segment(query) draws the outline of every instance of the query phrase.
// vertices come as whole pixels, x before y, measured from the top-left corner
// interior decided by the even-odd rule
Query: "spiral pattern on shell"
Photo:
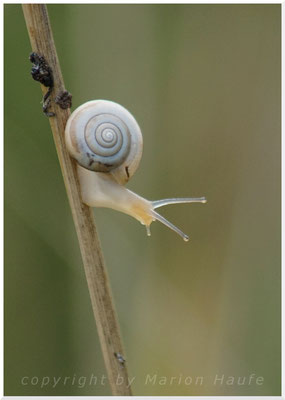
[[[94,171],[101,172],[112,172],[117,179],[122,182],[126,182],[135,171],[139,163],[142,152],[142,137],[140,129],[134,118],[125,108],[114,102],[103,100],[97,100],[88,102],[77,108],[72,114],[68,120],[65,131],[66,143],[71,156],[75,158],[81,166]]]
[[[95,168],[99,171],[108,171],[120,165],[126,158],[129,152],[130,144],[130,133],[127,126],[125,124],[121,119],[112,114],[100,114],[92,117],[86,124],[83,131],[81,132],[82,138],[78,139],[86,144],[86,154],[89,161],[88,166]],[[92,167],[93,163],[95,166]]]

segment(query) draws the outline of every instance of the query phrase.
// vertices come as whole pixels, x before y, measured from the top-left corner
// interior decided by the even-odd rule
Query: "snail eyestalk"
[[[189,237],[177,227],[158,213],[156,211],[152,210],[151,213],[154,219],[159,221],[182,237],[185,242],[189,241]]]
[[[199,198],[173,198],[165,199],[154,201],[152,201],[152,204],[154,209],[167,205],[173,204],[192,203],[206,203],[207,201],[205,197],[201,197]]]
[[[153,207],[153,210],[151,210],[151,215],[152,215],[154,219],[159,221],[171,229],[183,238],[184,241],[189,241],[189,237],[177,227],[170,222],[154,210],[157,208],[167,205],[172,204],[193,203],[206,203],[207,201],[205,197],[202,197],[198,198],[172,198],[153,201],[151,203]],[[147,227],[147,232],[149,232],[149,227]]]

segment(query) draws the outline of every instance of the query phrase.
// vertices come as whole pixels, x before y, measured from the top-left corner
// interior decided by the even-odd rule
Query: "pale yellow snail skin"
[[[82,199],[85,204],[92,207],[104,207],[116,210],[132,216],[146,226],[148,235],[150,235],[150,226],[153,221],[158,220],[180,235],[185,241],[189,240],[188,236],[155,211],[156,208],[169,204],[197,202],[206,203],[206,198],[176,198],[154,201],[150,201],[129,190],[124,186],[137,169],[141,158],[143,145],[141,131],[135,119],[125,108],[114,102],[103,100],[96,100],[85,103],[73,112],[68,120],[65,131],[65,136],[67,147],[72,157],[78,161],[78,175],[80,182]]]

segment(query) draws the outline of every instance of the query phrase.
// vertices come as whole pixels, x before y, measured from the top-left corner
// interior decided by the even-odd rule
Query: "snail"
[[[153,221],[159,221],[180,235],[186,241],[190,240],[188,236],[158,213],[155,209],[170,204],[181,203],[206,202],[205,197],[195,198],[173,198],[154,201],[150,201],[127,189],[125,185],[135,172],[138,167],[142,154],[143,142],[140,127],[131,113],[122,106],[114,102],[105,100],[95,100],[87,102],[76,109],[69,118],[65,130],[65,137],[67,148],[71,156],[77,160],[78,175],[80,183],[82,199],[85,204],[92,207],[105,207],[114,209],[132,216],[146,226],[148,236],[150,236],[150,226]]]

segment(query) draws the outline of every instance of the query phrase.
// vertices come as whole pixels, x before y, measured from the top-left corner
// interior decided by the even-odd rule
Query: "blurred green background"
[[[152,225],[152,236],[148,239],[144,227],[130,217],[108,209],[94,209],[95,216],[110,277],[125,346],[130,375],[135,378],[133,389],[135,395],[280,395],[280,61],[281,5],[48,5],[49,12],[66,87],[73,95],[73,108],[88,100],[102,98],[116,101],[131,111],[141,127],[144,137],[144,152],[140,167],[128,186],[136,192],[151,199],[180,196],[206,196],[209,203],[167,207],[161,212],[191,236],[188,244],[158,222]],[[109,385],[84,385],[81,376],[102,376],[105,372],[74,227],[48,121],[41,111],[41,93],[39,85],[31,79],[29,56],[31,49],[20,5],[5,5],[5,360],[5,395],[110,395]],[[75,383],[40,386],[35,377],[73,377]],[[263,384],[237,385],[237,377],[249,377],[250,373],[263,377]],[[168,377],[167,385],[145,384],[147,374]],[[234,385],[214,384],[216,374],[236,377]],[[193,377],[193,384],[169,384],[169,378]],[[196,376],[204,376],[203,385],[195,384]]]

